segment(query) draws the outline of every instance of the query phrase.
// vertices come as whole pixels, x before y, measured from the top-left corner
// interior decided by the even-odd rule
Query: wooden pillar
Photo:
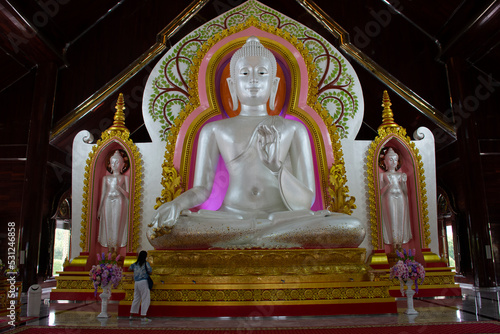
[[[52,62],[38,64],[33,95],[33,102],[29,126],[29,132],[26,157],[26,164],[20,225],[20,232],[19,258],[20,263],[25,262],[20,267],[23,283],[24,292],[33,284],[37,283],[37,275],[41,226],[43,217],[43,198],[46,176],[47,161],[52,115],[52,110],[55,92],[58,67]]]
[[[457,57],[448,59],[448,65],[453,106],[453,115],[458,126],[457,137],[459,165],[463,168],[462,178],[454,181],[463,183],[466,191],[464,201],[465,215],[467,224],[471,256],[473,260],[473,268],[475,287],[496,287],[496,281],[495,269],[492,251],[492,244],[489,227],[489,218],[483,171],[481,160],[475,113],[479,112],[471,104],[474,100],[475,89],[474,84],[478,84],[468,68],[466,61]]]
[[[62,54],[51,42],[48,38],[42,36],[39,30],[28,20],[7,0],[0,0],[0,23],[2,30],[9,33],[0,34],[0,44],[3,49],[25,67],[36,71],[35,79],[33,88],[23,92],[27,99],[33,100],[29,114],[29,131],[27,141],[25,170],[22,191],[22,199],[19,225],[19,235],[17,249],[18,263],[23,283],[23,291],[27,290],[29,286],[37,282],[39,244],[44,203],[44,189],[46,177],[46,169],[53,107],[58,69],[64,62]]]

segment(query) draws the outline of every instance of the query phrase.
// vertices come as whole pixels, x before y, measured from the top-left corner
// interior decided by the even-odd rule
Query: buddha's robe
[[[278,116],[268,116],[256,126],[244,150],[234,159],[225,162],[230,178],[229,188],[221,207],[218,211],[201,210],[197,212],[183,211],[169,234],[155,238],[151,238],[152,231],[148,231],[148,237],[155,249],[241,248],[279,248],[302,247],[321,248],[344,247],[357,247],[363,241],[365,233],[363,226],[358,220],[348,215],[330,212],[326,210],[315,212],[308,209],[295,210],[295,208],[310,208],[312,203],[304,203],[304,200],[310,201],[309,197],[302,198],[299,193],[306,190],[304,185],[292,175],[289,162],[285,161],[279,172],[275,173],[265,166],[259,157],[259,141],[258,128],[262,125],[274,125],[280,134],[286,120]],[[264,196],[260,196],[259,191],[269,192]]]

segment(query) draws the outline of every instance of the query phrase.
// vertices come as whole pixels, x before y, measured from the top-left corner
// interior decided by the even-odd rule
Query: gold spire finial
[[[378,129],[386,128],[391,127],[395,128],[400,126],[394,121],[392,109],[390,108],[392,104],[389,97],[387,90],[384,90],[383,95],[382,107],[384,108],[382,112],[382,123],[379,127]]]
[[[129,131],[125,125],[125,115],[123,111],[126,109],[124,102],[123,93],[120,93],[115,107],[116,111],[114,117],[113,125],[105,131],[109,132],[114,130],[117,131],[121,131],[129,133]]]

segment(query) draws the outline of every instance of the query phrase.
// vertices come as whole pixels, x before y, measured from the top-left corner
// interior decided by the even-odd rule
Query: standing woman
[[[146,260],[147,256],[147,251],[141,251],[138,256],[137,261],[130,266],[128,270],[130,271],[134,270],[134,279],[135,283],[134,288],[134,296],[133,300],[129,319],[133,319],[133,318],[138,316],[139,306],[141,307],[141,320],[145,322],[152,321],[148,318],[146,316],[150,303],[150,292],[148,282],[148,276],[152,273],[152,269],[150,265]]]

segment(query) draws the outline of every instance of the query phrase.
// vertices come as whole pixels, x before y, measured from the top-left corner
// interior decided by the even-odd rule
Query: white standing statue
[[[381,210],[382,210],[383,230],[384,243],[392,245],[396,249],[400,249],[402,245],[409,242],[412,238],[409,208],[407,184],[407,176],[404,172],[396,171],[399,161],[399,155],[390,147],[386,152],[384,158],[385,167],[386,171],[381,173],[380,178]]]
[[[109,160],[111,175],[104,176],[102,180],[102,190],[100,203],[98,213],[98,218],[100,222],[98,241],[102,246],[115,249],[119,247],[127,246],[129,216],[128,218],[129,206],[129,177],[122,174],[126,165],[123,157],[119,150],[116,150]]]
[[[310,210],[315,197],[315,178],[311,147],[308,132],[302,123],[277,116],[268,116],[267,103],[273,108],[280,79],[276,77],[277,65],[274,55],[260,43],[258,38],[250,37],[242,48],[235,52],[230,61],[230,76],[227,80],[235,111],[241,103],[241,111],[238,116],[208,123],[200,131],[194,176],[193,187],[176,198],[160,207],[147,233],[149,240],[155,248],[173,249],[210,247],[233,248],[261,247],[265,248],[288,247],[357,247],[364,240],[365,230],[360,221],[346,214],[332,213],[327,210],[316,212]],[[219,156],[223,159],[229,174],[229,186],[221,207],[218,211],[201,210],[197,212],[186,210],[204,203],[210,197]],[[158,231],[169,231],[165,233],[157,235]]]

